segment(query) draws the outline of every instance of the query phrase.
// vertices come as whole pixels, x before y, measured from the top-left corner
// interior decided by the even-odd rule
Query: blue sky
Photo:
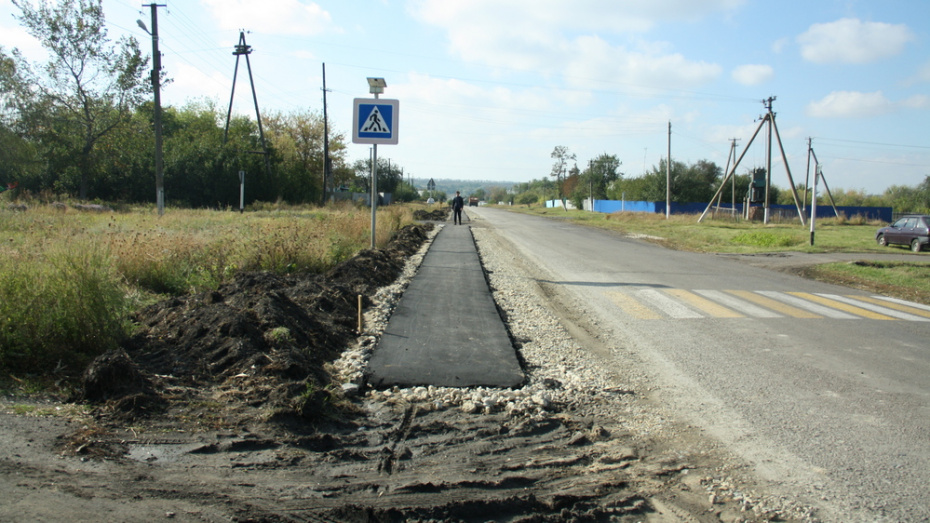
[[[351,137],[353,98],[369,97],[366,76],[384,77],[388,86],[382,97],[400,100],[399,144],[379,146],[379,158],[390,158],[415,179],[450,178],[524,182],[549,176],[554,146],[567,146],[582,167],[601,152],[619,156],[624,176],[638,176],[665,157],[670,123],[672,159],[689,163],[705,159],[725,166],[733,137],[743,152],[765,111],[762,100],[774,95],[776,119],[794,181],[804,183],[809,136],[830,187],[880,193],[892,185],[916,185],[930,174],[930,4],[925,0],[836,0],[764,2],[753,0],[318,0],[163,0],[158,16],[164,69],[173,82],[163,89],[163,103],[180,106],[192,99],[210,98],[224,109],[229,102],[235,58],[231,53],[242,28],[253,51],[250,57],[261,112],[322,110],[322,63],[326,63],[330,128]],[[103,0],[112,39],[130,33],[150,52],[150,37],[135,25],[138,18],[150,25],[150,9],[135,1]],[[39,58],[41,50],[11,16],[18,11],[9,0],[0,4],[0,46],[20,48],[28,57]],[[234,110],[254,115],[244,60],[240,62]],[[737,172],[764,165],[765,153],[761,134],[746,154]],[[788,186],[784,166],[776,153],[772,183]],[[351,144],[350,160],[368,157],[369,145]]]

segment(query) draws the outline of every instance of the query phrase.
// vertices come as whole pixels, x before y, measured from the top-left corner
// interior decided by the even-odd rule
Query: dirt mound
[[[82,383],[83,395],[81,399],[87,401],[104,401],[141,393],[150,388],[150,384],[143,376],[124,350],[118,350],[110,351],[96,358],[87,368],[82,376]]]
[[[418,220],[427,221],[445,221],[448,216],[448,208],[440,208],[432,211],[428,211],[420,210],[414,211],[414,219]]]
[[[268,418],[269,411],[280,417],[316,418],[329,399],[324,392],[331,383],[324,365],[336,359],[355,332],[359,295],[366,296],[398,278],[408,256],[416,252],[427,237],[425,226],[415,225],[402,228],[385,250],[365,250],[321,276],[283,276],[266,273],[243,273],[217,290],[174,298],[143,308],[134,318],[141,328],[118,353],[97,359],[85,375],[83,398],[88,401],[117,401],[125,397],[135,397],[132,402],[115,405],[113,410],[132,410],[132,405],[150,405],[152,401],[140,401],[139,394],[162,395],[167,402],[178,394],[163,394],[167,389],[216,387],[217,391],[249,403]],[[155,388],[142,386],[150,380]],[[181,395],[189,402],[191,394]]]

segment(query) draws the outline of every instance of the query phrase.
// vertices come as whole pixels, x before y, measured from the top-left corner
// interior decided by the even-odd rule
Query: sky
[[[708,159],[725,168],[735,138],[740,174],[765,164],[765,127],[749,145],[766,111],[763,100],[773,97],[772,108],[789,169],[781,162],[777,139],[773,143],[772,184],[788,188],[788,169],[796,184],[807,180],[809,140],[829,187],[879,194],[892,185],[916,186],[930,173],[930,0],[780,0],[377,0],[162,0],[157,14],[163,69],[172,82],[162,89],[162,104],[177,106],[208,98],[225,110],[230,102],[236,58],[232,53],[244,29],[260,112],[323,111],[323,64],[330,129],[351,141],[353,98],[371,98],[366,77],[383,77],[388,85],[381,97],[398,100],[398,145],[379,145],[377,155],[403,167],[406,176],[423,186],[428,178],[523,182],[550,177],[555,146],[566,146],[582,169],[599,154],[617,155],[624,177],[637,177],[659,165],[670,147],[672,160],[690,163]],[[136,1],[102,0],[111,39],[130,34],[151,54],[151,37],[136,24],[139,18],[151,27],[151,7]],[[20,11],[8,0],[0,2],[0,46],[20,49],[28,59],[41,60],[42,48],[12,17]],[[245,58],[239,64],[233,110],[255,117]],[[369,158],[370,145],[349,143],[349,161]]]

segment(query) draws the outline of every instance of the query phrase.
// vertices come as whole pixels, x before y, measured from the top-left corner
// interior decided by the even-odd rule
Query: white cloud
[[[701,2],[682,0],[662,0],[650,2],[609,2],[602,0],[581,0],[569,3],[559,0],[516,0],[505,2],[494,0],[418,0],[410,4],[414,15],[427,23],[443,28],[447,33],[452,52],[467,60],[497,67],[538,72],[547,75],[567,74],[570,85],[590,85],[592,81],[671,87],[689,87],[709,81],[720,74],[720,66],[693,60],[669,51],[666,43],[639,41],[634,50],[612,40],[645,34],[663,20],[696,19],[708,14],[738,7],[744,0],[712,0]]]
[[[900,104],[902,107],[910,109],[925,109],[930,108],[930,96],[922,95],[915,95],[903,101]]]
[[[796,40],[801,46],[801,54],[806,60],[816,63],[851,63],[855,64],[870,63],[900,53],[908,42],[914,41],[915,37],[908,27],[902,23],[897,25],[875,22],[865,22],[851,18],[845,18],[835,22],[814,24],[804,33],[798,36]]]
[[[780,54],[784,49],[790,42],[789,38],[784,37],[776,40],[772,43],[771,47],[772,51],[776,54]]]
[[[772,67],[767,65],[746,64],[738,67],[733,70],[732,75],[733,79],[742,85],[751,86],[759,85],[770,81],[774,76],[774,71]]]
[[[228,103],[229,91],[232,79],[217,72],[210,74],[204,73],[201,69],[185,63],[180,63],[176,66],[177,72],[172,77],[172,82],[163,88],[165,94],[169,96],[171,100],[179,100],[188,101],[206,98],[217,101],[225,99],[225,103]]]
[[[896,109],[896,104],[887,99],[881,91],[870,93],[847,91],[834,91],[819,101],[811,102],[806,109],[806,113],[810,116],[824,118],[855,117],[861,117],[876,116],[889,113]]]
[[[333,25],[331,15],[316,3],[296,0],[265,0],[258,2],[251,0],[203,0],[204,5],[209,8],[221,29],[236,30],[245,29],[255,33],[301,35],[315,35],[336,29]]]

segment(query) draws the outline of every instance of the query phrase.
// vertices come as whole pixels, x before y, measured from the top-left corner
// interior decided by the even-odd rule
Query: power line
[[[926,146],[903,144],[894,144],[877,142],[842,139],[819,137],[813,137],[818,140],[824,140],[836,142],[856,144],[872,145],[876,146],[887,147],[913,148],[920,149],[930,149],[930,146]]]

